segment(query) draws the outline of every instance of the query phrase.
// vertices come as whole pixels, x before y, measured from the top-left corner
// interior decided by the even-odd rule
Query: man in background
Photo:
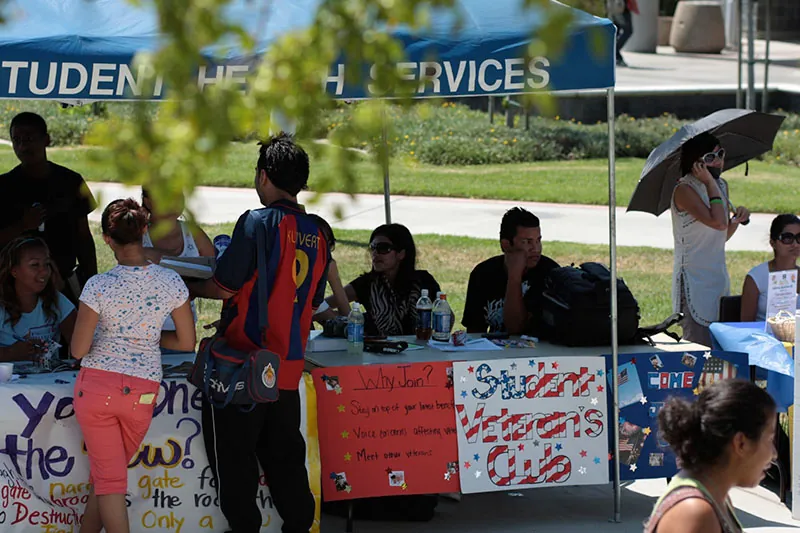
[[[95,246],[88,222],[88,216],[96,207],[96,203],[81,175],[69,169],[48,161],[47,148],[51,142],[45,120],[35,113],[23,112],[13,118],[10,127],[12,146],[20,164],[0,177],[0,249],[13,239],[22,235],[37,236],[43,238],[49,247],[50,255],[64,285],[60,290],[77,306],[81,289],[86,280],[97,273],[97,264]]]

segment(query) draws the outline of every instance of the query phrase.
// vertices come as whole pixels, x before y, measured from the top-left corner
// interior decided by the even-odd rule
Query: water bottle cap
[[[443,292],[439,292],[438,295],[439,299],[446,300],[447,294],[448,293]]]
[[[428,290],[429,289],[422,289],[421,292],[421,296],[423,297],[427,297],[429,293]]]

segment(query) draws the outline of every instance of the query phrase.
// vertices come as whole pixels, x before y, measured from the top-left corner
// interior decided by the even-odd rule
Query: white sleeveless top
[[[671,205],[674,242],[674,261],[672,287],[673,312],[680,312],[681,298],[683,294],[692,317],[699,325],[707,326],[718,319],[720,298],[729,294],[730,282],[725,259],[725,246],[727,239],[727,230],[716,230],[705,225],[687,212],[678,210],[675,204],[674,190]],[[686,175],[677,182],[687,184],[695,190],[706,206],[710,206],[707,190],[701,181],[692,175]],[[719,179],[718,183],[722,193],[726,218],[730,216],[727,203],[728,187],[724,179]]]
[[[185,221],[179,220],[178,222],[181,228],[183,239],[183,249],[178,257],[200,257],[200,254],[189,226]],[[172,316],[168,315],[161,330],[168,331],[175,331],[176,329]],[[148,228],[145,232],[142,239],[143,247],[148,248],[155,248],[150,236]],[[191,301],[190,305],[195,322],[197,322],[197,315],[194,301]]]
[[[766,316],[768,301],[769,271],[769,262],[765,262],[754,267],[748,272],[747,276],[751,278],[755,283],[759,292],[758,296],[757,307],[756,321],[762,321],[766,320]],[[797,306],[800,310],[800,294],[798,294],[797,301]]]

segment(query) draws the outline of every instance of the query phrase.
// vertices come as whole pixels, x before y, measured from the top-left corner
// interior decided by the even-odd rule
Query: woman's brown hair
[[[12,270],[20,265],[23,255],[28,251],[37,249],[44,250],[49,258],[49,250],[46,243],[39,237],[18,237],[7,244],[0,253],[0,304],[7,314],[6,322],[15,325],[19,322],[22,312],[16,290],[15,280],[12,274]],[[45,315],[51,321],[56,322],[58,318],[58,291],[56,287],[60,280],[57,268],[51,268],[51,275],[47,284],[44,289],[39,295]]]

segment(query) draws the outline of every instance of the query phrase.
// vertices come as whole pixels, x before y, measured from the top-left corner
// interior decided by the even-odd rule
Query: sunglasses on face
[[[712,164],[718,159],[723,160],[725,156],[725,149],[721,147],[718,151],[714,152],[710,152],[704,155],[702,158],[703,163],[708,164]]]
[[[783,233],[779,236],[779,240],[782,244],[789,245],[793,244],[793,241],[800,245],[800,233],[796,234],[791,233],[787,232]]]
[[[395,247],[391,243],[385,242],[380,242],[376,243],[371,243],[368,248],[373,252],[374,252],[380,255],[388,254],[390,252],[395,250]]]

